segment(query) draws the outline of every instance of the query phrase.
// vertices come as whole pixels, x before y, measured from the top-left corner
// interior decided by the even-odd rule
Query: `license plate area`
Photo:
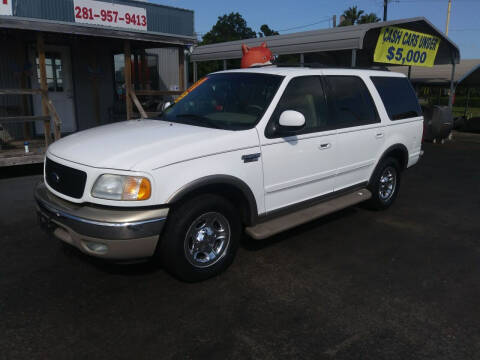
[[[40,226],[44,231],[50,234],[54,232],[57,227],[57,225],[51,221],[51,220],[48,216],[41,212],[42,211],[37,210],[37,219]]]

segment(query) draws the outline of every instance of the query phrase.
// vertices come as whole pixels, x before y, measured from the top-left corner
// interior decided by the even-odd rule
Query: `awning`
[[[411,82],[415,84],[449,86],[451,77],[451,65],[439,65],[431,68],[421,67],[412,67],[410,78]],[[459,62],[455,69],[454,83],[458,85],[471,86],[480,86],[480,59],[466,59]],[[389,70],[402,73],[406,75],[408,74],[408,67],[404,66],[397,67],[390,67]]]
[[[153,43],[166,44],[178,46],[189,45],[197,42],[195,37],[162,33],[127,30],[82,24],[78,24],[65,22],[40,19],[25,18],[8,16],[0,16],[0,29],[11,29],[37,31],[55,33],[111,38],[126,40],[141,41]]]
[[[460,63],[460,51],[454,43],[424,17],[417,17],[408,19],[349,26],[272,36],[205,45],[196,47],[191,57],[191,61],[200,61],[221,60],[238,58],[242,56],[241,46],[242,42],[251,47],[258,46],[265,40],[273,53],[279,55],[347,50],[360,49],[368,49],[372,51],[375,47],[381,28],[387,26],[396,26],[407,29],[434,35],[440,37],[441,41],[434,65]]]

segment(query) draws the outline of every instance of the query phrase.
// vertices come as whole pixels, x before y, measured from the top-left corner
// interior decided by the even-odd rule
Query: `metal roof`
[[[0,29],[11,29],[37,31],[66,34],[110,38],[130,40],[172,45],[177,45],[181,46],[195,43],[196,37],[185,36],[172,34],[129,30],[84,24],[68,23],[50,20],[12,17],[13,16],[0,16]]]
[[[242,42],[251,47],[260,45],[265,40],[274,54],[280,55],[358,49],[374,49],[376,45],[381,28],[387,26],[397,26],[407,29],[434,35],[441,38],[440,44],[436,59],[434,64],[451,64],[453,59],[457,64],[460,60],[460,51],[454,43],[424,17],[413,18],[383,22],[341,27],[288,34],[249,39],[199,46],[195,48],[191,58],[192,61],[201,61],[220,60],[238,58],[242,57],[241,46]]]
[[[430,68],[424,67],[412,67],[411,74],[411,82],[416,84],[431,85],[443,85],[447,86],[450,82],[452,67],[451,65],[441,65]],[[480,86],[480,59],[464,59],[456,66],[455,70],[454,83],[467,86]],[[396,66],[388,68],[392,71],[402,73],[406,75],[408,74],[408,67],[404,66]]]
[[[476,87],[480,86],[480,60],[477,60],[478,64],[474,67],[461,78],[459,80],[457,84],[457,86],[459,85],[469,87]]]

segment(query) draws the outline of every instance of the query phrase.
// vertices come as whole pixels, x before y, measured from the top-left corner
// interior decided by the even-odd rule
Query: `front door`
[[[320,76],[304,76],[293,78],[288,84],[267,126],[262,144],[262,158],[264,170],[265,203],[267,213],[297,203],[327,194],[333,191],[336,168],[335,163],[336,135],[334,130],[328,130],[328,121],[329,113],[326,103]],[[295,134],[286,134],[281,132],[278,123],[281,113],[287,110],[294,110],[302,113],[306,121],[305,128]]]
[[[46,66],[48,93],[49,98],[55,107],[61,121],[61,133],[69,133],[77,131],[76,124],[74,106],[74,100],[71,59],[70,54],[70,48],[65,46],[58,46],[48,45],[45,47],[46,55]],[[40,88],[39,60],[35,50],[32,48],[31,55],[32,63],[34,64],[36,71],[32,71],[32,88]],[[43,115],[42,110],[41,96],[33,96],[34,115]],[[44,128],[42,123],[36,122],[36,134],[44,134]],[[53,123],[51,125],[53,130]]]

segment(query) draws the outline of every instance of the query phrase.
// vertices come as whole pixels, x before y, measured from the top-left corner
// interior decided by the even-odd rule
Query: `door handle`
[[[331,148],[331,143],[323,143],[325,144],[321,144],[319,147],[320,150],[325,150]]]
[[[376,133],[375,137],[378,139],[380,139],[384,137],[384,132],[379,132],[377,133]]]

